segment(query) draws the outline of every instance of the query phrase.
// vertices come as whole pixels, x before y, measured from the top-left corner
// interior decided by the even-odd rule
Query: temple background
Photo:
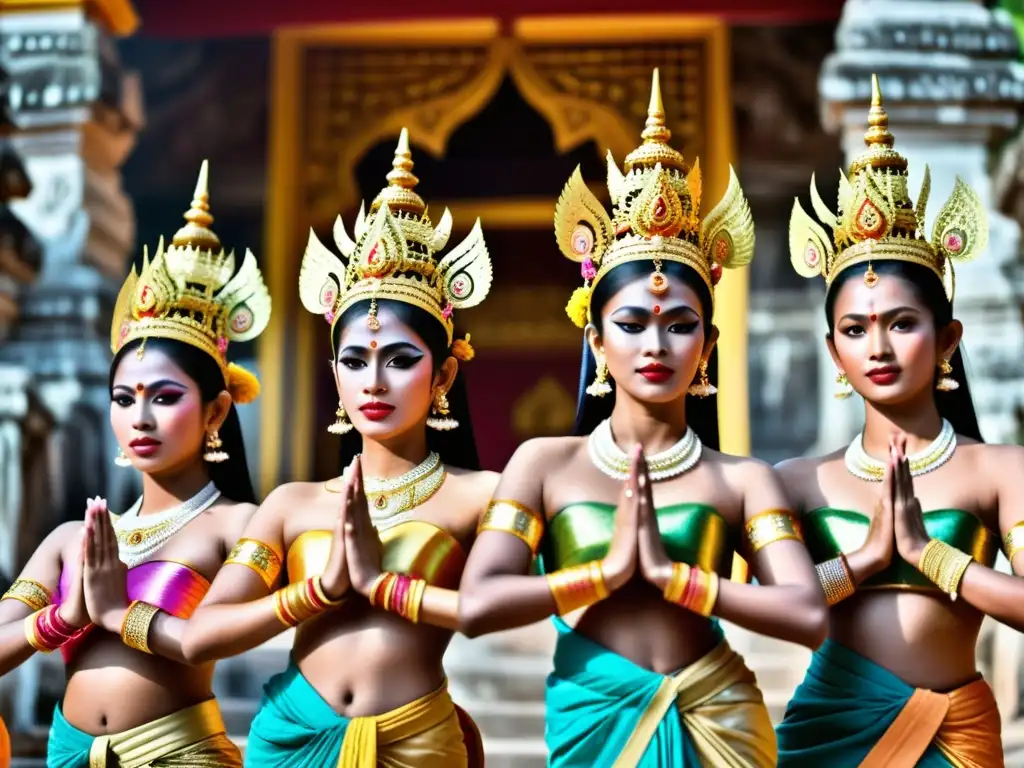
[[[529,436],[565,433],[573,421],[581,340],[562,308],[579,275],[554,247],[551,228],[553,201],[577,163],[594,191],[604,195],[604,151],[621,158],[640,141],[652,67],[659,66],[673,144],[702,163],[706,211],[724,190],[726,163],[735,164],[757,224],[757,257],[746,275],[726,275],[719,298],[721,415],[725,448],[773,461],[847,443],[859,424],[860,405],[831,398],[834,373],[823,344],[822,284],[797,278],[789,266],[787,224],[794,195],[806,202],[812,172],[827,201],[841,167],[861,147],[872,71],[879,74],[898,147],[910,160],[913,191],[927,161],[932,167],[933,199],[945,198],[957,173],[978,190],[991,213],[989,253],[958,272],[957,314],[965,323],[972,386],[986,439],[1019,443],[1024,402],[1024,276],[1018,232],[1024,217],[1024,140],[1018,126],[1024,87],[1013,20],[990,3],[955,0],[777,0],[701,0],[686,3],[555,0],[495,1],[485,15],[465,0],[417,4],[270,3],[98,0],[89,3],[12,0],[0,8],[0,589],[10,580],[49,529],[82,514],[82,498],[100,493],[121,509],[137,494],[137,480],[111,463],[116,450],[107,422],[109,312],[129,261],[179,227],[201,160],[210,159],[213,226],[227,247],[255,251],[275,298],[273,323],[261,340],[237,351],[265,382],[262,400],[240,409],[254,479],[264,493],[283,480],[326,478],[337,472],[337,451],[326,428],[336,404],[321,356],[327,348],[326,325],[301,310],[294,286],[307,230],[326,232],[339,212],[350,226],[361,198],[371,199],[384,183],[399,128],[408,124],[421,194],[436,211],[451,206],[459,238],[480,215],[495,264],[495,288],[485,304],[461,316],[479,355],[465,369],[481,457],[494,470]],[[480,721],[493,765],[542,766],[543,684],[554,638],[547,624],[472,642],[455,639],[449,665],[455,696]],[[0,681],[0,714],[13,727],[16,753],[37,755],[62,679],[57,658],[38,657]],[[978,655],[1001,703],[1010,765],[1021,765],[1019,635],[988,622]],[[232,732],[243,737],[263,679],[282,667],[290,638],[218,666],[217,688]],[[730,638],[756,672],[777,717],[806,666],[806,651],[729,628]]]

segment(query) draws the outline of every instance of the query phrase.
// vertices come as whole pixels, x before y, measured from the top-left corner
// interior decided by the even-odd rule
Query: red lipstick
[[[651,363],[636,371],[651,383],[663,383],[669,380],[674,374],[674,369],[668,367],[659,363]]]
[[[895,383],[899,377],[900,373],[899,367],[891,365],[873,369],[866,374],[869,379],[875,384],[881,386],[886,386]]]
[[[369,421],[380,421],[386,419],[395,410],[395,406],[379,401],[373,401],[360,407],[361,412]]]
[[[130,441],[129,446],[136,455],[142,458],[150,457],[156,454],[162,442],[152,437],[140,437]]]

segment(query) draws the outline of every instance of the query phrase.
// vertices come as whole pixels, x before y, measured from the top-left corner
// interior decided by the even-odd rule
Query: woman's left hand
[[[895,476],[894,501],[895,535],[898,554],[907,562],[916,567],[920,560],[921,555],[930,538],[924,525],[921,506],[915,494],[909,460],[906,456],[906,435],[900,435],[895,441],[892,448],[896,453],[897,462]]]
[[[92,622],[114,633],[119,634],[128,605],[126,586],[127,567],[119,560],[118,542],[106,503],[103,499],[95,501],[86,522],[87,537],[84,582],[86,604]]]
[[[376,530],[373,526],[368,509],[368,503],[365,496],[360,459],[357,457],[352,466],[347,491],[345,533],[346,558],[352,587],[362,595],[367,596],[374,582],[381,573],[382,546]]]
[[[653,500],[652,485],[648,472],[646,459],[642,451],[634,470],[637,474],[639,533],[639,557],[640,571],[645,579],[663,592],[672,575],[672,561],[668,556],[662,541]]]

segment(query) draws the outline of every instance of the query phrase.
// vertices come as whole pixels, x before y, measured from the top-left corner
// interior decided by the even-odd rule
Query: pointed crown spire
[[[685,174],[690,170],[681,153],[669,146],[668,141],[671,137],[671,133],[666,124],[666,115],[662,99],[659,70],[655,68],[653,72],[651,92],[646,123],[641,136],[644,142],[626,157],[624,166],[627,173],[636,168],[652,168],[659,163],[666,169],[676,169]]]
[[[371,212],[379,207],[381,203],[386,202],[393,212],[402,212],[422,217],[426,210],[426,204],[414,190],[419,180],[412,172],[414,165],[409,144],[408,130],[403,126],[395,152],[391,170],[386,176],[389,185],[381,191],[371,207]]]
[[[219,249],[221,244],[218,236],[209,228],[215,219],[210,213],[208,185],[209,168],[208,159],[202,162],[190,207],[184,216],[187,223],[175,233],[172,239],[173,245],[183,247],[193,247],[211,251]]]
[[[889,119],[882,102],[882,96],[877,75],[872,73],[872,99],[868,117],[869,126],[864,137],[866,148],[851,164],[850,172],[852,176],[868,166],[878,169],[891,169],[897,171],[907,171],[907,160],[894,149],[894,138],[888,127]]]

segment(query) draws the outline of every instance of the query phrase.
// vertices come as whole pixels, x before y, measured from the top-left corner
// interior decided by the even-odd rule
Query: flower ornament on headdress
[[[209,229],[214,219],[209,211],[208,162],[203,160],[190,209],[183,215],[187,223],[173,236],[171,245],[165,249],[162,237],[153,258],[145,249],[142,270],[137,274],[134,267],[120,290],[115,307],[111,332],[111,350],[115,354],[128,343],[142,338],[137,354],[141,358],[145,352],[145,339],[164,338],[188,344],[209,354],[220,366],[227,390],[237,404],[245,404],[257,398],[261,387],[253,374],[226,359],[230,341],[248,341],[260,335],[271,318],[271,299],[253,253],[247,249],[240,269],[235,273],[235,254],[224,250],[217,235]]]
[[[555,208],[555,236],[560,250],[567,258],[580,263],[584,286],[575,290],[565,310],[575,324],[582,329],[591,318],[589,301],[594,287],[614,266],[633,261],[653,261],[655,270],[650,279],[650,291],[661,294],[669,287],[660,266],[666,261],[674,261],[693,268],[707,284],[712,296],[725,268],[745,267],[754,255],[754,225],[746,199],[731,167],[728,187],[720,203],[701,222],[699,215],[702,184],[699,162],[691,170],[680,153],[667,144],[671,134],[666,125],[658,72],[655,68],[643,143],[626,157],[624,171],[620,171],[609,151],[607,184],[613,208],[611,217],[586,185],[578,167],[566,185]]]
[[[392,169],[386,177],[389,183],[372,203],[369,214],[361,207],[354,226],[355,242],[349,237],[339,215],[333,230],[335,243],[347,263],[343,262],[322,244],[311,229],[300,272],[299,287],[301,301],[308,311],[321,315],[333,326],[349,306],[363,300],[370,300],[367,322],[373,331],[380,327],[377,315],[377,301],[383,299],[408,303],[427,312],[438,320],[446,330],[449,346],[453,344],[454,311],[474,307],[486,298],[492,283],[492,267],[479,218],[465,240],[437,261],[434,256],[446,246],[453,227],[451,213],[446,208],[436,228],[430,221],[424,200],[413,190],[419,180],[413,175],[407,130],[402,128]]]
[[[930,172],[927,165],[916,207],[911,201],[907,186],[907,160],[893,149],[894,138],[888,129],[888,116],[883,107],[877,77],[872,75],[872,100],[865,137],[866,150],[851,163],[849,178],[840,171],[838,214],[832,213],[819,195],[812,176],[811,201],[818,218],[833,231],[832,237],[795,202],[790,219],[789,238],[791,261],[795,270],[803,277],[824,276],[828,286],[843,269],[858,264],[869,264],[863,281],[870,287],[878,281],[870,263],[884,260],[914,263],[931,269],[943,282],[949,301],[953,300],[955,285],[953,262],[965,262],[976,257],[987,243],[988,230],[986,213],[977,194],[958,177],[952,193],[941,209],[933,225],[931,240],[925,239],[925,214],[930,188]]]

